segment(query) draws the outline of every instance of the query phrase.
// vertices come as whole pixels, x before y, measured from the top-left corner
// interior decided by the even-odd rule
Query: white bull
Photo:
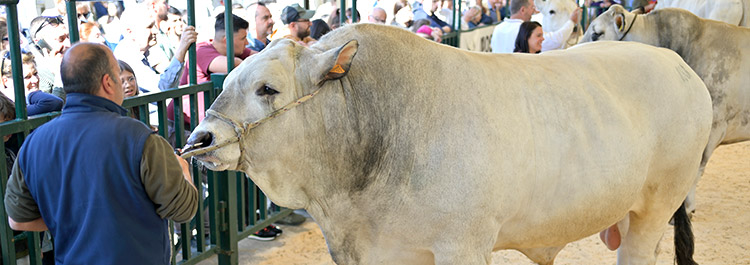
[[[714,119],[710,138],[703,156],[703,160],[698,174],[701,175],[713,151],[720,145],[750,140],[750,29],[712,20],[703,19],[683,9],[670,8],[653,11],[646,15],[636,15],[627,11],[621,6],[615,5],[592,22],[581,42],[601,40],[616,40],[635,41],[671,49],[677,52],[704,81],[713,101]],[[695,188],[694,186],[686,200],[686,209],[692,213],[695,209]],[[645,82],[651,82],[646,78]]]
[[[747,27],[750,23],[750,0],[659,0],[655,6],[655,10],[667,8],[681,8],[689,11],[700,17],[725,22],[733,25],[737,25]]]
[[[539,55],[474,53],[424,40],[407,31],[389,26],[358,24],[334,30],[308,49],[288,40],[275,40],[264,51],[245,61],[227,76],[224,89],[188,140],[189,145],[201,144],[207,152],[195,157],[213,170],[242,170],[279,206],[306,209],[321,227],[334,261],[339,264],[489,264],[492,250],[517,249],[539,264],[552,264],[557,253],[569,242],[579,240],[617,223],[624,238],[618,252],[619,264],[654,264],[658,243],[673,212],[677,221],[679,264],[691,264],[692,240],[687,215],[679,207],[694,181],[711,124],[711,99],[699,77],[672,51],[635,43],[597,43]],[[633,54],[642,60],[632,62]]]

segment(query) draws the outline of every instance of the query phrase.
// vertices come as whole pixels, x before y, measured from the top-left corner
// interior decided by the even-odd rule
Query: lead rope
[[[620,41],[622,41],[632,28],[633,25],[635,21],[638,16],[638,14],[634,14],[634,16],[628,28],[619,40]]]
[[[213,116],[233,127],[236,133],[236,137],[232,138],[220,143],[203,148],[200,148],[199,145],[187,145],[183,148],[183,152],[179,155],[185,159],[198,155],[210,152],[236,142],[240,144],[240,160],[242,160],[244,156],[244,151],[242,147],[242,137],[252,129],[273,118],[298,106],[312,98],[319,92],[322,86],[312,92],[272,112],[267,116],[252,123],[240,123],[229,117],[217,111],[210,109],[206,111],[206,116]],[[240,164],[238,160],[238,167]]]

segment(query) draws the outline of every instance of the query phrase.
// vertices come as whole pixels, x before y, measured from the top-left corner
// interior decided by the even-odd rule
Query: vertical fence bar
[[[457,15],[459,11],[457,11],[456,4],[454,3],[458,0],[449,0],[453,3],[452,15],[451,13],[452,21],[452,25],[451,25],[453,33],[454,32],[460,30],[460,28],[457,28],[457,23],[460,18],[457,19]],[[459,0],[457,1],[461,1]]]
[[[218,241],[219,233],[219,225],[217,225],[220,221],[220,217],[217,213],[219,208],[217,196],[218,192],[217,172],[212,171],[208,171],[207,175],[208,189],[208,195],[207,199],[209,203],[209,217],[211,221],[209,222],[210,236],[210,242],[212,245],[216,245]]]
[[[351,16],[352,24],[356,23],[357,22],[359,18],[357,15],[357,4],[356,6],[357,0],[352,0],[352,9]],[[440,0],[436,0],[434,1],[438,1]]]
[[[189,80],[189,84],[193,85],[197,84],[197,80],[196,57],[196,45],[194,44],[189,47],[188,53],[188,64],[189,72],[188,70]],[[194,28],[196,24],[195,17],[195,0],[188,0],[187,4],[188,26],[193,26]]]
[[[197,252],[201,253],[206,250],[205,238],[204,219],[205,214],[204,213],[204,190],[202,185],[203,181],[200,168],[195,165],[195,163],[191,163],[192,165],[193,182],[196,183],[196,187],[199,193],[198,208],[195,217],[193,221],[195,224],[195,228],[197,232],[196,237],[196,248]]]
[[[341,26],[345,25],[346,19],[345,9],[346,4],[346,0],[338,0],[340,3],[339,14],[339,18],[340,26]]]
[[[13,230],[9,226],[7,221],[8,217],[6,212],[4,203],[0,203],[0,222],[4,223],[0,229],[0,244],[2,247],[2,251],[0,254],[2,264],[16,264],[15,246],[15,242],[13,239]],[[9,173],[6,166],[0,166],[0,187],[0,191],[4,195],[6,191],[7,177]],[[0,161],[6,161],[6,156],[4,151],[0,151]],[[0,142],[0,148],[5,151],[5,146],[4,142]]]
[[[30,265],[42,265],[41,248],[40,232],[25,232],[28,244]]]
[[[181,231],[180,235],[181,239],[182,259],[184,260],[188,260],[191,258],[192,254],[191,249],[192,229],[190,229],[190,222],[186,222],[188,223],[181,223],[180,226]]]
[[[203,189],[201,171],[195,163],[191,163],[192,167],[193,179],[195,186],[199,193],[199,198],[198,209],[193,222],[195,224],[196,236],[196,250],[199,252],[203,252],[206,248],[205,244],[203,202]],[[196,49],[196,45],[192,44],[189,48],[188,53],[188,80],[190,85],[195,85],[197,82]],[[190,95],[191,117],[191,130],[194,130],[198,123],[198,110],[197,97],[193,94]],[[188,0],[187,4],[188,26],[193,26],[194,28],[196,24],[195,17],[195,0]],[[187,250],[189,253],[190,247],[188,244]],[[192,236],[192,229],[189,229]],[[207,96],[205,92],[200,92]],[[185,248],[183,248],[183,252],[186,252]]]
[[[12,79],[14,84],[23,84],[23,72],[21,60],[20,39],[18,20],[17,4],[8,4],[6,6],[8,33],[10,53],[10,62],[3,62],[6,63],[11,63]],[[27,115],[24,86],[14,86],[15,100],[15,110],[17,119],[26,119]]]
[[[458,10],[459,13],[459,18],[457,19],[456,28],[459,32],[459,36],[460,35],[461,25],[462,20],[460,17],[461,17],[460,13],[462,9],[462,1],[460,0],[454,0],[454,11],[457,10]],[[458,5],[456,8],[455,4],[455,1],[458,1]]]
[[[226,41],[227,73],[231,72],[234,66],[234,49],[233,42],[234,44],[233,35],[234,31],[233,26],[232,0],[225,0],[225,31]]]
[[[68,27],[70,44],[72,44],[79,41],[79,37],[78,24],[77,16],[76,1],[74,0],[66,0],[67,20],[68,22],[66,26]]]
[[[244,231],[245,226],[246,222],[247,206],[245,203],[246,190],[247,182],[244,178],[237,177],[236,180],[237,200],[238,222],[238,232]]]
[[[159,100],[161,101],[157,101],[157,112],[158,130],[158,134],[163,137],[163,138],[168,139],[168,128],[167,123],[168,125],[167,116],[167,108],[166,101],[164,100]]]
[[[237,196],[236,189],[231,187],[231,183],[235,182],[236,174],[225,172],[218,172],[219,191],[218,198],[224,205],[222,213],[224,222],[221,226],[219,241],[219,245],[222,251],[218,252],[219,264],[222,265],[234,265],[238,264],[237,223],[236,198]]]
[[[217,202],[218,206],[218,211],[216,214],[219,219],[218,226],[219,233],[217,243],[220,250],[217,250],[219,265],[234,265],[238,264],[238,255],[237,208],[237,189],[231,186],[235,182],[236,175],[228,173],[226,170],[221,172],[216,172],[216,184],[218,184],[218,189],[215,194],[211,194]],[[212,74],[211,78],[213,85],[213,89],[219,92],[227,75],[217,74]],[[229,0],[227,8],[231,9],[231,0]],[[231,17],[231,13],[225,17]],[[231,22],[226,23],[231,25]]]
[[[254,183],[252,181],[248,181],[248,195],[247,193],[249,208],[253,211],[251,215],[249,217],[249,226],[253,226],[257,223],[258,219],[258,215],[256,214],[255,213],[255,209],[258,209],[257,197],[256,193],[257,194]]]
[[[266,205],[267,203],[267,199],[265,195],[257,186],[257,185],[253,184],[253,187],[258,195],[257,209],[259,210],[260,214],[260,219],[264,220],[268,218]]]

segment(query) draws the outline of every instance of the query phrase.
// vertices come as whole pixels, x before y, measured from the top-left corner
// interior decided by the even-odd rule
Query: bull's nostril
[[[199,131],[193,133],[188,140],[188,145],[193,145],[198,147],[199,148],[207,147],[211,145],[213,141],[213,136],[211,132],[203,131]]]

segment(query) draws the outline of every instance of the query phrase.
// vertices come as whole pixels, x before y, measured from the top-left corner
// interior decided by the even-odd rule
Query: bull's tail
[[[693,259],[694,249],[694,239],[692,231],[691,222],[687,214],[684,202],[673,215],[674,227],[675,260],[678,265],[698,265]]]

